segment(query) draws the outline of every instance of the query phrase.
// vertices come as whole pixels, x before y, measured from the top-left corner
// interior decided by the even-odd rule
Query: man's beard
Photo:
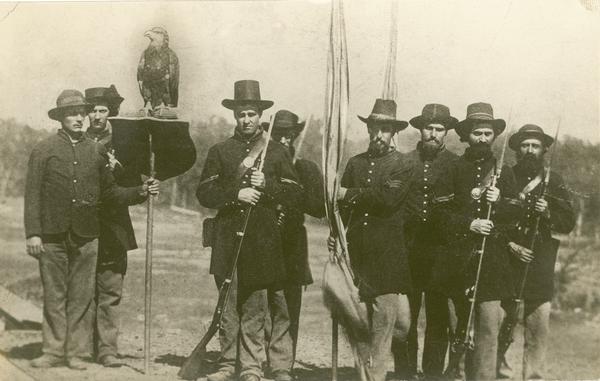
[[[543,156],[537,157],[532,153],[526,153],[520,157],[517,164],[520,170],[527,174],[536,174],[540,172],[543,167]]]
[[[472,160],[478,160],[491,158],[493,154],[491,148],[491,144],[480,142],[469,146],[466,148],[465,153],[466,157]]]
[[[388,152],[390,148],[390,145],[384,141],[378,138],[375,139],[370,141],[368,149],[369,154],[379,155]]]
[[[443,145],[443,144],[436,139],[434,138],[433,138],[426,141],[423,141],[421,145],[421,150],[424,155],[429,157],[431,156],[435,156],[441,149]]]
[[[107,126],[107,123],[104,123],[104,124],[100,122],[98,123],[92,122],[91,121],[89,129],[90,128],[92,132],[97,132],[97,133],[101,132],[105,130]]]

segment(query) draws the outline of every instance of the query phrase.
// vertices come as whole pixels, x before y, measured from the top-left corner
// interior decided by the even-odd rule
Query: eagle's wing
[[[137,79],[139,87],[140,93],[144,99],[145,101],[146,99],[143,89],[143,73],[145,65],[145,51],[143,51],[140,60],[138,64],[137,75]]]
[[[174,51],[169,48],[169,80],[168,82],[170,99],[172,107],[177,107],[178,101],[178,96],[179,74],[179,64],[178,59]]]

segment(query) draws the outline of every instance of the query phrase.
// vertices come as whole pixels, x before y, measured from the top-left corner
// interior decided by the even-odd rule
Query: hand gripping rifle
[[[253,209],[253,205],[249,205],[246,210],[241,230],[237,232],[238,241],[234,258],[231,268],[226,278],[220,287],[218,302],[213,315],[211,323],[207,331],[189,356],[183,364],[178,373],[179,377],[186,380],[195,380],[200,376],[203,360],[206,354],[206,347],[212,338],[218,331],[221,326],[222,319],[224,312],[228,306],[228,303],[232,281],[236,273],[238,262],[250,216]],[[267,149],[270,142],[274,119],[272,115],[270,122],[269,130],[266,135],[266,142],[260,157],[257,171],[261,172],[264,166]]]
[[[456,331],[456,337],[451,346],[451,350],[449,358],[449,363],[444,373],[445,376],[451,378],[460,371],[460,363],[466,351],[474,349],[475,313],[475,307],[477,299],[480,278],[484,255],[486,246],[487,236],[484,235],[479,248],[474,252],[479,255],[478,265],[474,285],[465,292],[468,294],[472,292],[472,296],[469,299],[469,312],[466,327],[463,331],[458,325]],[[501,154],[500,159],[496,164],[496,170],[491,179],[490,188],[495,187],[498,179],[501,175],[506,150],[508,141],[509,133],[506,134]],[[493,209],[493,203],[488,203],[486,219],[489,220],[491,217]]]
[[[523,295],[526,283],[530,262],[524,264],[523,273],[519,283],[518,294],[510,308],[507,312],[506,319],[501,328],[498,340],[498,367],[500,362],[505,360],[505,355],[508,349],[514,340],[514,331],[519,318],[522,314],[523,304],[524,300]],[[548,165],[545,175],[539,199],[543,199],[547,192],[550,178],[552,163],[558,140],[558,134],[560,127],[560,120],[559,118],[557,129],[555,133],[554,144]],[[526,232],[525,237],[529,234],[529,240],[525,245],[533,252],[538,238],[541,215],[538,213],[531,228]]]

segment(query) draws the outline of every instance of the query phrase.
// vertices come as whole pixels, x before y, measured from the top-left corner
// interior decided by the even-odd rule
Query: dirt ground
[[[27,361],[41,355],[41,331],[9,330],[0,333],[0,353],[37,380],[174,380],[180,365],[201,337],[210,321],[215,304],[217,293],[212,278],[208,273],[210,252],[201,247],[201,217],[177,214],[159,207],[155,215],[153,275],[151,375],[143,375],[144,285],[145,252],[141,249],[130,252],[128,271],[125,280],[123,301],[120,307],[121,317],[120,354],[126,366],[116,369],[107,369],[91,362],[87,371],[73,371],[65,367],[43,370],[31,369]],[[307,288],[303,300],[296,370],[300,380],[317,381],[330,379],[331,367],[331,325],[329,315],[322,302],[320,287],[322,273],[327,256],[324,244],[327,232],[324,226],[311,222],[309,228],[310,257],[315,283]],[[554,313],[551,325],[552,334],[548,348],[548,379],[600,379],[600,320],[578,314]],[[0,264],[0,284],[22,297],[41,306],[41,288],[36,261],[25,254],[22,221],[22,200],[10,200],[0,205],[0,242],[2,249]],[[355,380],[352,356],[343,338],[340,343],[340,381]],[[140,206],[131,209],[140,247],[144,248],[145,228],[145,209]],[[521,354],[522,340],[518,337],[508,357],[516,368]],[[217,340],[213,339],[208,348],[214,355],[218,348]],[[390,360],[390,371],[394,367]]]

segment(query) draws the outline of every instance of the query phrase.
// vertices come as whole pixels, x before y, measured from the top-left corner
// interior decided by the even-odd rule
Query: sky
[[[304,118],[311,114],[316,118],[323,117],[330,2],[306,1],[105,2],[25,3],[0,3],[0,90],[4,96],[0,104],[0,118],[14,118],[35,128],[56,128],[56,124],[46,116],[62,89],[115,85],[125,98],[121,111],[134,112],[143,106],[136,80],[137,62],[149,41],[142,34],[153,26],[161,26],[169,31],[171,48],[178,54],[181,68],[179,116],[192,121],[206,119],[214,115],[232,119],[231,111],[221,107],[221,99],[233,97],[233,82],[242,79],[259,80],[263,99],[275,100],[275,106],[264,113],[266,117],[280,108],[292,110]],[[468,104],[481,101],[493,104],[496,117],[506,119],[515,129],[527,123],[539,124],[552,136],[560,119],[562,132],[595,143],[600,142],[600,12],[587,11],[578,0],[398,0],[399,31],[397,45],[398,118],[407,120],[419,114],[426,103],[441,103],[449,106],[453,115],[462,120]],[[345,1],[346,24],[350,72],[349,138],[365,137],[366,129],[354,115],[368,115],[376,98],[381,96],[389,45],[391,0]],[[409,129],[404,133],[409,139],[416,132]]]

